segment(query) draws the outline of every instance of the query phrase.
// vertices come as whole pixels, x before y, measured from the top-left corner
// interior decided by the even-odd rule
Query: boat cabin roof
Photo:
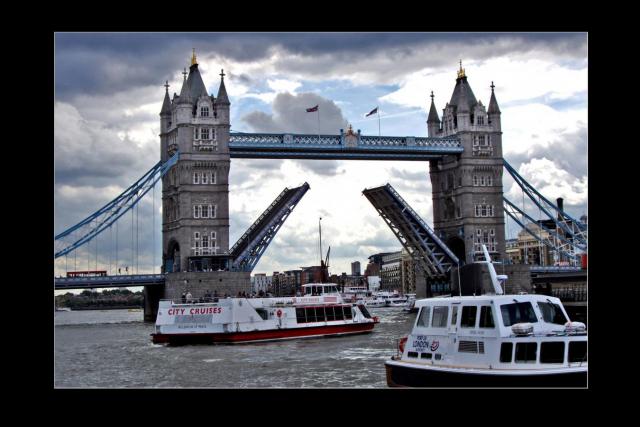
[[[562,304],[559,298],[538,294],[520,294],[498,295],[488,295],[473,296],[461,296],[441,297],[421,299],[416,301],[415,307],[420,307],[428,305],[447,305],[465,303],[485,303],[506,304],[516,302],[537,302],[539,301],[546,302],[550,301],[556,304]]]

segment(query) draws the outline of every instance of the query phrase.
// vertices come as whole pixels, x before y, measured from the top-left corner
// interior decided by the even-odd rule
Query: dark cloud
[[[105,127],[103,123],[87,121],[82,116],[72,105],[57,102],[54,109],[54,130],[55,181],[57,185],[94,186],[119,185],[123,187],[128,186],[152,167],[158,152],[152,152],[150,148],[140,148],[132,141],[127,138],[121,139],[116,132]]]
[[[56,96],[63,100],[77,93],[107,94],[147,85],[161,85],[164,80],[178,76],[183,67],[187,65],[192,46],[202,56],[214,55],[241,62],[257,61],[270,56],[277,51],[282,51],[286,58],[278,63],[281,72],[304,72],[310,75],[321,75],[335,70],[366,71],[380,74],[386,79],[426,67],[450,66],[460,58],[480,60],[511,53],[548,52],[553,55],[586,57],[587,38],[585,33],[480,34],[464,33],[207,33],[57,33],[55,39],[55,72]],[[359,70],[358,62],[378,55],[388,65],[380,70]],[[251,82],[250,75],[235,76],[242,82]],[[398,62],[407,62],[415,65],[399,67]],[[424,55],[425,51],[431,51],[432,55]]]

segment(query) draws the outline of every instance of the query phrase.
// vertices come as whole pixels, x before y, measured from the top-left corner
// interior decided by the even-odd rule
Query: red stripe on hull
[[[313,327],[268,330],[260,331],[237,332],[225,333],[201,333],[179,334],[151,334],[153,338],[153,343],[181,343],[230,343],[297,338],[313,336],[327,336],[341,334],[364,333],[373,331],[375,323],[373,322],[364,323]]]

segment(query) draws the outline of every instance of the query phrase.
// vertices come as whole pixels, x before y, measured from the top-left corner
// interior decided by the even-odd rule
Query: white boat
[[[388,386],[427,387],[482,387],[493,386],[516,387],[587,387],[587,334],[585,324],[578,322],[571,322],[559,298],[533,294],[504,295],[501,284],[507,277],[497,275],[485,247],[483,247],[495,293],[481,296],[445,297],[418,300],[415,305],[420,310],[410,334],[399,341],[398,354],[385,362]]]
[[[345,287],[341,295],[344,301],[348,302],[361,303],[365,303],[368,299],[372,298],[372,291],[363,286],[354,286],[352,287]]]
[[[396,292],[381,291],[373,294],[372,298],[365,300],[365,306],[370,307],[397,307],[401,308],[405,306],[407,302],[407,297],[401,295]]]
[[[70,312],[71,310],[70,308],[66,307],[56,307],[55,310],[57,312]]]
[[[335,284],[303,284],[304,297],[258,298],[237,298],[215,299],[211,302],[182,304],[167,300],[160,300],[155,333],[151,334],[154,343],[184,344],[189,343],[238,343],[312,337],[358,334],[371,332],[378,321],[378,317],[372,317],[362,304],[345,303],[338,292]]]
[[[416,298],[416,294],[406,294],[407,298],[407,301],[402,310],[410,313],[418,312],[418,310],[415,306]]]

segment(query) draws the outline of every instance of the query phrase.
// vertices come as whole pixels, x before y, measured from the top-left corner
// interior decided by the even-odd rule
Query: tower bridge
[[[286,188],[229,250],[229,170],[231,158],[379,160],[429,161],[433,206],[433,227],[428,226],[389,184],[363,192],[408,252],[416,258],[427,279],[427,288],[418,294],[430,295],[428,281],[449,278],[454,268],[470,264],[482,257],[481,244],[486,245],[493,259],[505,260],[505,214],[517,220],[525,215],[512,209],[516,205],[503,198],[502,170],[507,170],[529,198],[550,216],[555,228],[555,243],[547,239],[543,244],[552,245],[562,241],[564,257],[576,257],[576,250],[586,250],[586,226],[551,204],[511,168],[502,156],[501,114],[492,83],[488,108],[476,98],[461,66],[452,95],[439,116],[432,93],[427,122],[428,137],[368,136],[349,128],[333,135],[315,135],[230,132],[230,103],[221,71],[218,95],[209,94],[200,74],[195,52],[179,93],[170,97],[168,82],[160,115],[160,162],[118,197],[79,223],[57,235],[55,257],[65,256],[97,236],[135,206],[156,182],[162,181],[162,276],[121,279],[99,278],[100,285],[145,285],[145,318],[154,319],[158,298],[176,298],[187,288],[196,296],[212,289],[233,293],[250,290],[249,275],[275,235],[309,188],[308,183],[290,190]],[[91,282],[75,279],[55,279],[55,289],[91,286]]]

